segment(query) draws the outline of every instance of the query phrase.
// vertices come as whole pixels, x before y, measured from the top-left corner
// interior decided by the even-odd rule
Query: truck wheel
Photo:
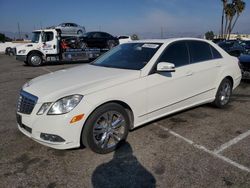
[[[85,146],[90,148],[94,152],[102,154],[108,153],[114,151],[126,138],[128,134],[129,124],[129,118],[127,113],[124,108],[120,105],[115,103],[109,103],[100,107],[93,112],[88,119],[84,126],[82,134],[82,142]]]
[[[30,64],[26,61],[24,61],[25,66],[26,65],[28,65]]]
[[[31,66],[35,66],[33,67],[40,66],[41,66],[42,62],[42,56],[38,53],[31,53],[28,57],[28,64]]]

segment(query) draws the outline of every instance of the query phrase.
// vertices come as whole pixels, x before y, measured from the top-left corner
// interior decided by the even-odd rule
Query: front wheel
[[[219,108],[223,108],[229,103],[231,95],[232,95],[232,83],[228,78],[224,78],[226,79],[223,79],[217,91],[215,101],[214,99],[213,105]]]
[[[42,65],[42,56],[38,53],[31,53],[28,57],[28,64],[31,66],[35,66],[33,67],[40,66]]]
[[[128,134],[129,123],[129,119],[127,113],[124,108],[120,105],[115,103],[110,103],[102,106],[95,110],[90,116],[84,126],[82,134],[82,141],[85,146],[90,148],[94,152],[102,154],[108,153],[114,151],[118,147],[121,142],[125,140]]]

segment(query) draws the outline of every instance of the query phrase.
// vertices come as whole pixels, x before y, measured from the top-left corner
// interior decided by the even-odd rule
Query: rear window
[[[195,63],[209,60],[214,58],[213,57],[211,52],[210,45],[208,43],[200,41],[189,41],[188,44],[189,48],[190,56],[191,63]]]

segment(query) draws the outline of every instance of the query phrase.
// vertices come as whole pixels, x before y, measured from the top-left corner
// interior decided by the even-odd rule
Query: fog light
[[[40,136],[40,138],[46,141],[55,142],[64,142],[65,140],[59,136],[57,135],[49,134],[45,133],[41,133]]]

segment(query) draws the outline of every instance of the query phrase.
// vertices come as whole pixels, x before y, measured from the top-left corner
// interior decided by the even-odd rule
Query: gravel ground
[[[36,68],[26,66],[21,62],[16,61],[14,57],[0,55],[0,156],[0,187],[49,187],[133,187],[250,187],[250,107],[250,81],[245,81],[235,90],[230,105],[225,109],[216,109],[209,105],[205,105],[190,109],[161,119],[148,124],[130,132],[126,143],[119,149],[113,153],[102,155],[96,154],[85,148],[66,150],[56,150],[41,145],[28,138],[18,131],[15,118],[15,108],[19,90],[24,83],[33,78],[46,73],[78,65],[80,64],[72,64],[48,65]]]

